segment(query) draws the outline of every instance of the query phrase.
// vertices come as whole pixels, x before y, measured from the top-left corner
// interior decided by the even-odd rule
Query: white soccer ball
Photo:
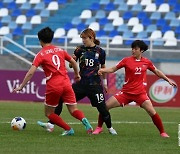
[[[20,117],[16,117],[12,119],[14,120],[11,121],[11,126],[13,130],[21,130],[25,129],[26,125],[26,122],[24,118]]]

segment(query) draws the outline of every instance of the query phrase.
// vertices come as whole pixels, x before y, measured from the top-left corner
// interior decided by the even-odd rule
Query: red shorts
[[[65,87],[60,87],[58,91],[48,90],[46,93],[45,101],[45,105],[54,107],[58,106],[60,98],[61,99],[66,103],[64,104],[71,104],[69,105],[73,104],[71,105],[77,104],[76,101],[75,94],[72,88],[72,86],[63,86]]]
[[[128,104],[129,104],[129,103],[134,101],[135,102],[139,105],[141,106],[144,101],[149,100],[150,100],[148,96],[147,97],[147,93],[137,94],[136,95],[134,94],[122,93],[124,92],[120,91],[119,92],[114,95],[114,96],[122,106],[124,106]]]

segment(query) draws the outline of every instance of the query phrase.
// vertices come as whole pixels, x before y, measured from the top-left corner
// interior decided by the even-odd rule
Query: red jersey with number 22
[[[121,91],[127,93],[131,94],[135,94],[146,93],[144,82],[147,82],[143,80],[147,79],[146,78],[146,72],[148,68],[151,71],[155,70],[155,67],[152,62],[148,59],[143,57],[139,60],[138,61],[135,57],[131,56],[132,57],[127,57],[123,59],[116,65],[117,69],[125,68],[125,81],[123,87]]]
[[[47,82],[46,89],[48,91],[58,91],[60,87],[64,86],[68,85],[67,86],[71,85],[67,72],[65,64],[65,60],[69,61],[71,60],[71,56],[65,51],[62,49],[58,47],[53,45],[49,45],[42,48],[42,49],[36,56],[33,62],[33,65],[37,67],[41,65],[45,73],[46,77],[46,84]]]

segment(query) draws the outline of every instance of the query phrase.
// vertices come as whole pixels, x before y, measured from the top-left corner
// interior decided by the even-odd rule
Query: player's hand
[[[74,77],[76,82],[80,81],[81,80],[81,76],[79,75],[75,75],[75,77]]]
[[[107,93],[108,91],[108,86],[107,85],[103,85],[104,87],[105,92]]]
[[[23,88],[24,87],[20,86],[14,89],[13,90],[12,92],[15,93],[22,90]]]
[[[177,87],[177,85],[174,81],[170,80],[169,81],[168,80],[169,84],[175,87]]]
[[[77,58],[73,53],[72,57],[75,61]]]
[[[99,69],[98,71],[98,75],[103,75],[104,71],[103,73],[103,69]]]

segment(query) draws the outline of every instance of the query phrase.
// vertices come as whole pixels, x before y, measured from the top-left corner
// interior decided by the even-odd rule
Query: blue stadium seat
[[[8,27],[11,29],[16,29],[17,28],[17,24],[13,21],[9,23]]]
[[[95,17],[96,19],[100,19],[106,17],[106,14],[104,10],[98,10],[96,13]]]
[[[1,23],[9,23],[13,20],[12,19],[10,15],[6,16],[3,16],[1,20]]]
[[[48,4],[52,1],[50,0],[44,0],[45,5],[46,4]]]
[[[156,25],[162,27],[163,27],[167,24],[165,20],[164,19],[161,19],[157,20],[157,21]]]
[[[123,19],[125,20],[129,20],[132,16],[132,12],[130,11],[126,12],[123,14]]]
[[[73,18],[71,22],[73,25],[77,25],[81,23],[81,20],[79,16],[77,16]]]
[[[28,2],[24,3],[23,3],[20,8],[21,9],[27,10],[31,9],[31,4]]]
[[[171,27],[167,25],[164,25],[164,28],[163,26],[161,31],[164,33],[169,30],[171,30]]]
[[[43,10],[45,7],[45,3],[43,2],[39,2],[41,3],[36,4],[34,8],[34,10]]]
[[[108,3],[105,7],[104,9],[107,11],[110,11],[115,10],[115,5],[112,3]]]
[[[77,25],[78,32],[79,31],[81,31],[85,29],[86,27],[87,26],[83,23],[81,23]]]
[[[127,45],[131,45],[134,40],[125,40],[125,43],[123,44]]]
[[[18,17],[17,16],[21,15],[21,11],[17,8],[18,9],[13,10],[12,14],[10,14],[14,17]]]
[[[173,27],[179,27],[180,25],[180,20],[176,19],[172,19],[170,22],[170,26]]]
[[[113,4],[114,3],[116,5],[120,5],[126,3],[124,1],[126,0],[114,0]]]
[[[17,8],[16,3],[14,2],[12,2],[8,4],[7,7],[9,10],[12,10]]]
[[[15,0],[3,0],[3,3],[10,3],[14,1]]]
[[[171,20],[176,18],[176,16],[174,12],[167,12],[165,15],[164,19],[167,20]]]
[[[31,30],[32,28],[32,24],[29,22],[27,22],[23,24],[22,27],[23,30]]]
[[[148,38],[148,36],[147,32],[143,31],[141,32],[139,32],[136,37],[140,39],[147,38]]]
[[[58,4],[62,5],[63,4],[67,3],[67,0],[58,0]]]
[[[67,31],[72,28],[73,28],[73,25],[70,23],[66,23],[64,27],[65,30]]]
[[[163,46],[164,45],[164,41],[162,40],[157,40],[159,39],[155,40],[151,43],[155,46]]]
[[[159,6],[164,3],[164,0],[155,0],[155,4],[158,6]]]
[[[132,38],[133,37],[133,33],[131,31],[127,31],[123,33],[122,37],[125,38]]]
[[[178,0],[168,0],[167,4],[168,3],[170,6],[174,7],[177,3],[178,5]]]
[[[108,19],[106,17],[101,19],[100,18],[99,23],[100,25],[104,25],[108,23]]]
[[[104,5],[108,4],[109,2],[110,4],[110,0],[100,0],[99,4]]]
[[[151,16],[150,14],[150,19],[153,20],[157,20],[161,19],[161,13],[159,12],[152,12]]]
[[[140,19],[138,20],[142,20],[146,18],[147,18],[147,16],[146,12],[141,11],[143,12],[138,12],[137,17]]]
[[[19,27],[18,27],[15,29],[14,30],[12,33],[13,35],[18,36],[22,36],[23,34],[23,30]]]
[[[104,30],[101,30],[97,31],[96,35],[97,37],[101,37],[106,35],[106,32]]]
[[[43,9],[42,11],[41,9],[40,16],[43,17],[49,17],[50,15],[50,11],[45,9]]]
[[[93,3],[90,7],[89,9],[93,11],[96,11],[100,9],[100,4],[98,3]]]
[[[128,11],[128,5],[125,3],[121,4],[120,5],[117,9],[119,11]]]
[[[114,31],[110,31],[109,36],[109,37],[113,37],[119,34],[117,30],[112,30]]]
[[[180,13],[180,4],[178,2],[176,6],[175,4],[173,11],[176,13]]]
[[[92,18],[88,18],[85,22],[85,25],[90,25],[91,23],[96,21],[95,17],[90,17]]]
[[[180,26],[178,27],[176,27],[175,32],[175,33],[180,34]]]
[[[145,18],[142,20],[142,24],[145,26],[147,26],[151,24],[151,20],[149,18]]]
[[[119,32],[124,32],[129,30],[127,25],[125,24],[123,24],[121,25],[117,28],[118,33]]]
[[[3,4],[4,3],[0,2],[0,8],[3,8]]]
[[[105,24],[103,29],[104,31],[109,32],[114,30],[114,25],[113,27],[112,23],[108,23],[106,24]]]
[[[156,30],[157,30],[157,26],[154,24],[150,24],[152,25],[147,26],[146,32],[150,33]]]
[[[27,17],[31,17],[35,15],[36,15],[36,13],[34,9],[31,9],[27,11],[26,14]]]
[[[137,11],[138,12],[142,11],[142,5],[141,4],[137,4],[131,7],[133,8],[130,10],[134,11]]]

